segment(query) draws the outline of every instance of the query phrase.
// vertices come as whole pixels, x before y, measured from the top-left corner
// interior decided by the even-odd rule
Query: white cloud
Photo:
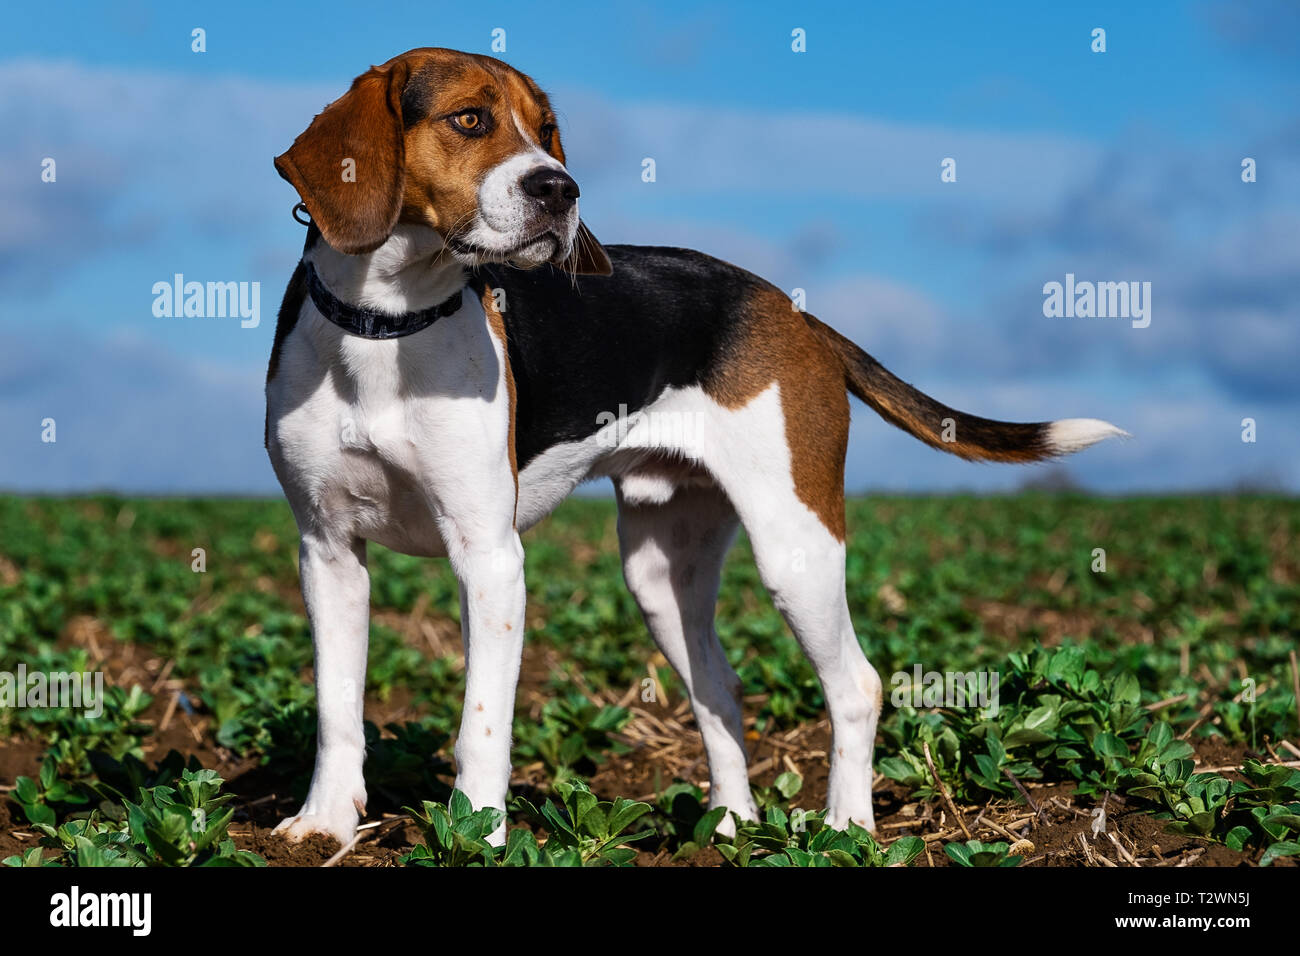
[[[555,97],[567,120],[565,144],[573,166],[595,184],[640,184],[641,161],[647,156],[656,159],[658,187],[680,193],[750,193],[775,200],[816,195],[850,199],[944,197],[960,200],[985,199],[1021,203],[1052,200],[1093,169],[1102,151],[1089,142],[1060,136],[1028,133],[994,133],[822,112],[764,112],[683,104],[613,103],[583,91],[569,91]],[[957,160],[957,183],[940,183],[940,161],[948,156]]]

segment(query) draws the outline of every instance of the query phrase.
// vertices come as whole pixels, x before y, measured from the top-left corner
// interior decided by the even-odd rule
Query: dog
[[[536,524],[583,481],[608,475],[614,482],[623,573],[654,640],[684,682],[707,754],[710,803],[756,820],[742,727],[741,684],[719,645],[713,621],[723,560],[741,524],[749,535],[761,579],[810,660],[824,689],[832,731],[827,822],[873,829],[872,752],[883,687],[854,634],[845,592],[844,468],[852,393],[886,420],[936,448],[969,459],[1028,463],[1073,452],[1123,431],[1093,418],[1013,425],[951,410],[903,381],[769,283],[731,264],[680,248],[602,245],[579,218],[579,186],[569,174],[554,111],[536,82],[495,58],[421,47],[370,69],[322,111],[275,162],[310,217],[304,252],[282,300],[267,377],[266,448],[300,530],[300,577],[313,637],[319,726],[315,769],[302,810],[276,827],[291,840],[320,832],[350,842],[366,805],[362,712],[368,641],[368,540],[410,555],[448,558],[459,581],[466,673],[463,714],[455,747],[456,785],[476,807],[504,808],[509,784],[511,730],[524,635],[525,590],[520,532]]]

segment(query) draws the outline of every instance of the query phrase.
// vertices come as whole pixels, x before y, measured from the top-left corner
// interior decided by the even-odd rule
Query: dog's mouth
[[[473,264],[488,263],[505,263],[526,268],[530,268],[557,257],[562,248],[561,239],[550,229],[545,229],[509,247],[494,248],[453,236],[446,237],[446,244],[454,253]]]

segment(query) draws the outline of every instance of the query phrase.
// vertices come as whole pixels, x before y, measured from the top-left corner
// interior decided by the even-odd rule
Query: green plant
[[[793,772],[787,771],[777,776],[771,786],[761,786],[753,788],[753,795],[757,806],[760,812],[775,806],[788,807],[790,801],[800,792],[803,783],[801,775]]]
[[[575,781],[556,784],[556,791],[562,803],[559,809],[548,799],[539,810],[523,797],[516,798],[515,806],[529,818],[547,828],[550,834],[545,844],[546,852],[566,851],[575,854],[581,865],[606,864],[620,866],[628,865],[635,857],[636,851],[625,845],[655,835],[652,828],[626,832],[638,820],[652,811],[651,805],[622,798],[609,802],[600,801],[583,783]]]
[[[612,739],[610,735],[618,732],[630,719],[627,708],[597,705],[579,693],[573,692],[547,701],[537,721],[515,721],[515,752],[520,758],[541,760],[555,783],[566,782],[580,773],[589,773],[605,759],[606,753],[622,753],[627,749]]]
[[[825,824],[825,811],[809,812],[797,810],[788,815],[780,806],[771,806],[760,821],[737,821],[737,830],[733,841],[718,836],[715,846],[727,862],[735,866],[861,867],[906,866],[922,852],[925,843],[918,837],[902,837],[885,849],[865,830],[851,823],[845,830],[837,830]],[[697,831],[697,839],[715,836]]]
[[[90,799],[76,785],[58,778],[58,761],[52,756],[47,756],[42,763],[39,775],[36,780],[23,776],[17,777],[11,798],[20,805],[27,820],[34,824],[53,825],[58,815],[56,808],[60,805],[84,805]]]
[[[140,791],[139,803],[124,801],[127,811],[127,825],[132,850],[144,864],[154,866],[250,866],[265,865],[261,858],[247,851],[238,851],[225,835],[234,810],[225,806],[234,796],[220,793],[223,779],[213,770],[192,771],[185,769],[174,787],[158,786]]]
[[[430,867],[483,867],[497,865],[496,851],[488,842],[488,838],[504,822],[505,812],[491,807],[474,811],[468,798],[460,790],[453,790],[447,804],[425,800],[421,810],[404,808],[422,832],[425,842],[401,858],[403,864]]]
[[[527,818],[546,838],[540,842],[535,834],[524,828],[510,829],[503,847],[493,847],[487,840],[504,822],[505,812],[490,807],[474,811],[466,795],[454,790],[447,805],[425,800],[420,810],[405,808],[422,832],[425,842],[401,858],[406,865],[437,867],[556,866],[628,865],[636,853],[626,845],[654,835],[654,829],[626,832],[638,820],[653,810],[649,805],[621,799],[603,803],[581,783],[557,783],[556,790],[562,802],[559,808],[547,799],[539,809],[522,796],[513,801],[513,809]]]
[[[960,867],[1016,867],[1024,860],[1020,855],[1009,855],[1009,845],[1004,842],[986,844],[972,838],[964,843],[951,842],[944,845],[944,852]]]
[[[36,824],[35,828],[43,834],[41,845],[22,857],[10,857],[3,862],[10,866],[27,866],[36,864],[29,862],[29,857],[39,860],[42,847],[55,849],[55,856],[41,862],[42,866],[91,867],[123,867],[144,866],[144,861],[129,845],[130,835],[121,825],[101,823],[94,813],[89,818],[69,821],[57,827],[46,824]]]
[[[44,811],[50,809],[49,804],[37,804],[35,827],[43,836],[40,846],[57,851],[47,860],[39,852],[10,857],[3,862],[10,866],[265,866],[265,860],[251,852],[237,850],[226,832],[234,809],[223,808],[234,796],[220,793],[223,780],[213,771],[184,769],[171,780],[174,785],[161,785],[137,789],[137,801],[122,800],[122,820],[103,819],[98,811],[57,824]],[[171,767],[179,762],[179,754],[171,753]]]

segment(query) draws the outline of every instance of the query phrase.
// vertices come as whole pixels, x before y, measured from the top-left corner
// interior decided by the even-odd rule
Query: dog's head
[[[603,248],[578,220],[578,184],[568,175],[555,116],[546,96],[530,78],[494,58],[442,49],[423,48],[409,51],[357,77],[348,92],[325,108],[285,153],[275,159],[276,170],[294,186],[325,240],[335,249],[350,254],[369,252],[385,242],[398,222],[424,224],[439,232],[452,256],[467,265],[498,261],[528,269],[548,262],[575,273],[608,275],[612,269]]]

